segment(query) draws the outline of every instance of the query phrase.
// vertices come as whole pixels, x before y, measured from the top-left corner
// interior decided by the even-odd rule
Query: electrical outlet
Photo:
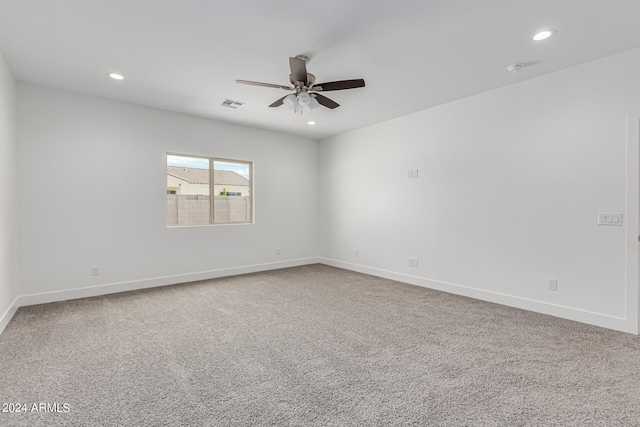
[[[354,257],[358,258],[357,257],[359,256],[359,252],[360,251],[356,250],[354,252]]]
[[[276,255],[280,255],[280,248],[276,248]]]
[[[419,265],[419,261],[416,257],[414,260],[414,265],[412,266],[417,268]]]
[[[99,276],[100,274],[100,266],[98,265],[95,265],[91,266],[91,272],[92,276]]]
[[[547,281],[547,288],[548,290],[557,291],[557,279],[553,278],[548,278]]]

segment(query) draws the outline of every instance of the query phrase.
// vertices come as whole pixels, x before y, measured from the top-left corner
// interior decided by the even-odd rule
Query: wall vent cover
[[[244,102],[242,102],[230,99],[225,99],[222,103],[221,105],[228,108],[237,109],[241,106],[244,105]]]

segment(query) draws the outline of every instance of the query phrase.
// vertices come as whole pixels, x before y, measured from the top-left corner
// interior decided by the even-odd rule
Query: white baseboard
[[[199,272],[123,282],[88,287],[41,293],[18,296],[13,304],[15,311],[18,307],[76,299],[149,288],[196,281],[213,279],[223,277],[306,265],[320,263],[320,259],[314,257],[286,261],[220,269]]]
[[[376,268],[364,266],[332,259],[320,258],[320,262],[327,265],[367,274],[401,282],[437,290],[481,300],[522,309],[593,325],[624,332],[635,333],[628,330],[628,325],[626,319],[554,304],[484,290],[456,284],[439,281]]]
[[[14,300],[0,317],[0,334],[1,334],[9,323],[13,316],[17,310],[18,306],[17,305],[18,298],[17,296]]]
[[[567,319],[629,333],[627,319],[577,309],[479,289],[400,273],[321,257],[313,257],[273,263],[267,263],[154,278],[42,293],[18,296],[0,318],[0,335],[19,307],[109,294],[216,278],[319,263],[410,284],[495,303]]]

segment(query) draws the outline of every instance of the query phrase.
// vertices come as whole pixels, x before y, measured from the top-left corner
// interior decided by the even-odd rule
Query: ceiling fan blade
[[[333,109],[339,107],[339,104],[332,100],[322,95],[318,94],[313,94],[313,96],[317,99],[318,103],[328,108]]]
[[[272,103],[269,107],[280,107],[278,106],[283,105],[283,100],[287,95],[286,95]]]
[[[274,88],[278,88],[286,90],[292,90],[292,88],[288,86],[287,86],[265,83],[251,81],[241,80],[236,80],[236,83],[258,86]]]
[[[347,80],[330,82],[326,83],[316,84],[312,87],[314,91],[324,91],[322,92],[340,90],[357,88],[364,87],[365,83],[363,79],[355,79],[351,80]]]
[[[306,87],[307,83],[307,76],[306,63],[304,60],[296,58],[289,58],[291,73],[294,82],[301,81]]]

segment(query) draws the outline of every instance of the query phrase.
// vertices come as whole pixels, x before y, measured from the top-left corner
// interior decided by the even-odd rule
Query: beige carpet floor
[[[640,426],[640,337],[320,265],[313,265],[220,279],[20,308],[0,338],[0,403],[25,405],[26,412],[0,412],[1,426],[567,426]]]

